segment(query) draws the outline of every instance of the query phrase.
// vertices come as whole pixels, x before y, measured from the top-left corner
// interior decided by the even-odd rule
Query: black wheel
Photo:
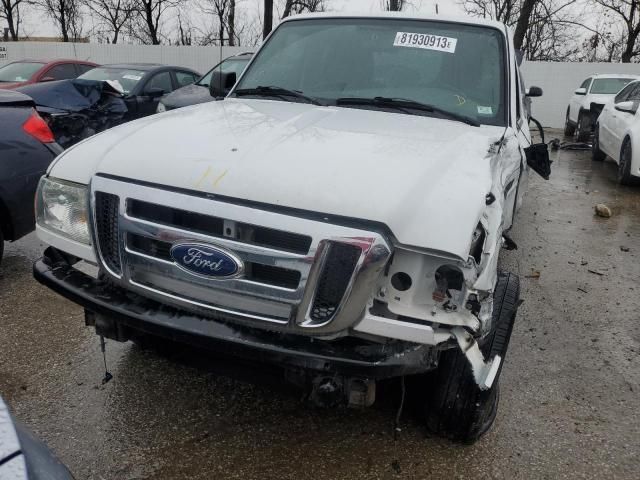
[[[494,295],[494,306],[491,333],[482,341],[481,349],[485,357],[502,356],[502,362],[491,389],[484,391],[480,390],[475,381],[469,363],[459,348],[448,350],[441,355],[438,369],[435,374],[435,381],[432,387],[427,390],[426,415],[427,427],[431,432],[459,442],[472,443],[479,439],[492,425],[496,417],[499,399],[499,378],[514,324],[519,298],[519,278],[513,274],[500,272]]]
[[[606,157],[606,154],[600,150],[599,143],[599,126],[597,123],[594,130],[594,136],[592,144],[592,160],[600,162],[604,161]]]
[[[638,178],[631,175],[632,148],[630,140],[627,136],[623,142],[618,167],[618,183],[622,185],[636,185],[640,180]]]
[[[584,142],[588,140],[591,132],[591,124],[589,114],[581,111],[578,117],[578,121],[575,134],[576,140],[578,142]]]
[[[4,237],[1,227],[0,230],[0,264],[1,266],[3,254],[4,248]]]
[[[567,137],[571,137],[574,135],[575,131],[575,126],[570,120],[570,115],[569,117],[570,109],[568,108],[566,113],[566,117],[564,131],[564,135]]]

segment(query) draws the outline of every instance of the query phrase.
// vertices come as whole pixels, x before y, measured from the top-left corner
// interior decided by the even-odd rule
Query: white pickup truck
[[[50,246],[33,268],[36,279],[85,308],[87,322],[102,336],[121,341],[163,337],[262,362],[275,362],[309,387],[311,398],[324,403],[372,404],[377,379],[409,376],[424,386],[419,393],[429,429],[452,439],[473,442],[491,426],[496,414],[499,377],[519,302],[518,276],[498,270],[498,258],[524,194],[530,166],[546,178],[550,174],[546,144],[531,145],[524,97],[542,94],[536,86],[525,91],[509,30],[501,23],[473,19],[382,14],[366,16],[325,14],[287,18],[267,39],[224,101],[184,108],[116,127],[77,145],[59,156],[40,183],[36,204],[38,237]],[[218,72],[211,84],[212,96],[237,82],[234,73]],[[95,277],[83,272],[82,261],[99,266]]]

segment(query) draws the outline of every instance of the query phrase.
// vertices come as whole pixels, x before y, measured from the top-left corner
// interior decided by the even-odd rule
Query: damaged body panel
[[[36,109],[47,122],[55,136],[57,143],[66,148],[82,140],[119,124],[123,122],[128,111],[122,92],[107,82],[76,79],[51,82],[23,87],[19,90],[33,99],[36,105]]]
[[[370,405],[375,390],[370,381],[391,362],[402,366],[390,376],[421,373],[436,369],[446,379],[428,388],[427,417],[439,416],[437,433],[470,442],[484,433],[496,415],[497,386],[519,300],[518,277],[498,270],[498,257],[526,189],[530,161],[525,148],[531,145],[524,91],[508,30],[497,22],[422,17],[314,15],[285,20],[265,43],[224,101],[185,108],[109,131],[59,156],[41,182],[37,202],[39,237],[52,247],[34,269],[38,280],[84,306],[98,334],[125,341],[151,325],[186,343],[213,337],[248,351],[284,350],[283,360],[315,372],[313,397],[344,392],[350,403]],[[300,58],[324,58],[321,71],[304,61],[293,70],[278,68],[278,58]],[[356,354],[358,362],[349,361],[351,377],[337,383],[325,375]],[[99,278],[79,277],[74,265],[80,259],[99,265]],[[326,55],[327,43],[348,45],[338,55]],[[103,305],[112,294],[128,300],[124,310],[118,301]],[[392,74],[402,68],[417,70],[401,79]],[[449,400],[465,392],[465,403]],[[236,80],[222,73],[220,84]],[[539,163],[549,162],[541,148]],[[60,210],[70,212],[60,220]]]

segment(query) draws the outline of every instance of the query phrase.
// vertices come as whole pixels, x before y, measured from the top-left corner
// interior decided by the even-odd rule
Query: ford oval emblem
[[[235,278],[239,276],[243,273],[244,267],[242,261],[237,256],[216,246],[194,243],[180,243],[174,245],[169,252],[176,265],[189,273],[200,276],[213,279],[224,279]]]

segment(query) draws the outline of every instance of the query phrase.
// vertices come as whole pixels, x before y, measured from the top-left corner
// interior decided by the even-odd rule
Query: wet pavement
[[[230,376],[225,362],[194,352],[166,357],[130,344],[107,343],[108,362],[115,379],[102,386],[103,367],[97,337],[85,325],[81,309],[37,284],[31,277],[31,264],[42,249],[34,235],[8,246],[0,272],[0,392],[16,415],[52,447],[78,479],[283,479],[566,478],[639,478],[640,439],[640,188],[618,187],[614,162],[592,163],[588,152],[562,152],[554,154],[552,181],[546,182],[532,175],[529,191],[512,233],[520,250],[503,253],[503,268],[520,273],[523,299],[502,376],[500,409],[493,429],[474,446],[460,446],[427,435],[418,418],[405,411],[400,436],[395,441],[392,430],[399,392],[394,382],[385,385],[377,405],[367,410],[317,410],[300,401],[299,393],[286,387],[280,380],[244,369]],[[594,217],[594,205],[603,202],[613,209],[612,219]]]

